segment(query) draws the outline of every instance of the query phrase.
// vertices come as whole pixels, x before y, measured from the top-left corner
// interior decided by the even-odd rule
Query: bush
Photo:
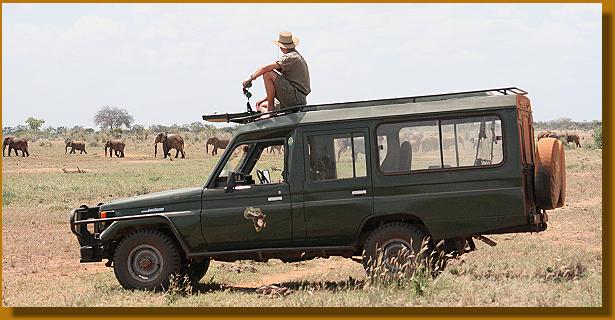
[[[602,147],[602,127],[600,126],[595,126],[594,129],[594,146],[601,149]]]
[[[3,185],[2,196],[2,206],[6,206],[10,205],[13,201],[15,197],[15,193],[10,190],[11,189],[5,188]]]

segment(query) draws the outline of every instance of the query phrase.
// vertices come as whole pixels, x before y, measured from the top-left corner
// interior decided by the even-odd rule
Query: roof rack
[[[260,120],[262,116],[269,115],[269,118],[296,112],[307,112],[314,111],[331,110],[343,108],[352,108],[370,106],[398,104],[412,103],[464,98],[470,97],[485,96],[497,94],[506,95],[525,95],[529,93],[522,89],[515,87],[500,88],[470,91],[428,95],[406,97],[382,99],[359,101],[311,105],[296,106],[279,109],[280,110],[264,113],[256,112],[246,112],[218,114],[202,115],[203,120],[210,122],[222,122],[244,124]]]

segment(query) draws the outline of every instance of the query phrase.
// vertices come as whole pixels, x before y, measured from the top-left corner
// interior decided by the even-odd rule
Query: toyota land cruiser
[[[262,261],[274,258],[289,262],[320,257],[339,256],[372,261],[379,250],[389,257],[403,248],[414,251],[423,240],[444,242],[449,249],[461,253],[474,248],[473,238],[493,243],[483,236],[493,234],[544,231],[547,227],[547,210],[562,206],[565,200],[565,176],[563,147],[559,141],[547,138],[535,143],[530,102],[525,91],[515,87],[489,90],[378,100],[292,107],[274,111],[267,120],[254,113],[204,115],[203,120],[232,122],[242,124],[204,186],[143,195],[89,207],[85,205],[73,210],[69,223],[81,246],[81,262],[98,262],[107,259],[122,287],[136,289],[153,289],[167,287],[171,274],[188,274],[196,282],[203,277],[211,260],[232,261],[243,259]]]

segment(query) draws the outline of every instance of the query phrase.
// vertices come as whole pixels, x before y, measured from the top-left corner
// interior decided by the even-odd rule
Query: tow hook
[[[496,246],[498,244],[493,240],[488,238],[482,235],[475,235],[474,238],[483,242],[492,247]]]

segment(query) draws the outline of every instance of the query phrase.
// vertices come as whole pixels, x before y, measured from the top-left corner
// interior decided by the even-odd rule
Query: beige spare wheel
[[[535,183],[536,203],[538,207],[547,210],[556,208],[558,206],[562,192],[562,158],[563,148],[561,142],[554,138],[543,138],[537,142],[535,169]]]

